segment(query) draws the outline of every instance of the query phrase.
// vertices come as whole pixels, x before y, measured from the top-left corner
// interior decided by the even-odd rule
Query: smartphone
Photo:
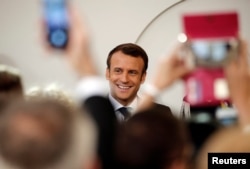
[[[207,13],[203,14],[199,13],[193,14],[184,14],[182,19],[183,23],[184,32],[187,36],[188,40],[185,45],[186,45],[186,49],[193,58],[194,65],[198,67],[221,67],[223,66],[232,59],[237,56],[238,48],[239,50],[238,31],[239,31],[238,14],[235,12],[222,12],[220,13]]]
[[[67,0],[42,0],[43,2],[43,13],[45,21],[47,38],[48,42],[53,48],[62,49],[66,48],[69,40],[69,18],[68,13]]]
[[[233,11],[226,11],[228,12],[204,13],[199,13],[185,14],[182,16],[183,30],[187,37],[187,40],[184,44],[184,48],[187,57],[190,57],[196,67],[195,70],[184,78],[186,95],[186,101],[193,107],[215,107],[225,101],[230,102],[226,79],[222,68],[230,61],[237,56],[239,47],[238,34],[239,29],[238,16],[237,12]]]

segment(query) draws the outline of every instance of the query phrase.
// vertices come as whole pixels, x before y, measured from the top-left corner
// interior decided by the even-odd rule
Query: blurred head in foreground
[[[71,113],[67,106],[64,106],[53,100],[47,99],[36,99],[38,100],[21,101],[14,104],[7,108],[0,120],[0,168],[9,169],[69,169],[89,169],[95,157],[95,128],[90,119],[82,113]]]
[[[191,149],[188,133],[184,124],[173,116],[172,113],[161,111],[153,107],[153,108],[140,112],[136,114],[122,126],[121,131],[119,131],[119,135],[117,140],[116,151],[117,164],[120,169],[173,169],[171,168],[179,169],[183,169],[187,167],[187,162],[191,156],[190,147]]]
[[[250,151],[250,143],[249,145],[250,139],[250,125],[243,127],[238,126],[234,125],[236,126],[232,126],[224,128],[223,128],[216,132],[207,140],[197,156],[195,169],[207,169],[208,165],[208,153],[237,153],[242,152],[249,153]]]

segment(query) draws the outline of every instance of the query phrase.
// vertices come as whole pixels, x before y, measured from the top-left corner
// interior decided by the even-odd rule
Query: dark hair
[[[145,73],[148,67],[148,58],[147,54],[143,48],[142,48],[138,45],[131,43],[123,43],[125,44],[121,44],[117,46],[109,52],[106,64],[107,64],[107,68],[109,69],[110,68],[110,64],[111,60],[113,54],[119,51],[120,51],[125,54],[128,55],[132,56],[133,57],[141,57],[143,60],[144,64],[143,73]]]
[[[159,169],[168,168],[176,160],[184,160],[189,158],[184,156],[184,151],[189,148],[190,142],[189,137],[184,124],[176,118],[169,112],[161,112],[154,108],[147,110],[136,114],[124,124],[118,134],[116,148],[116,156],[117,168],[122,169]]]
[[[17,69],[11,67],[6,65],[1,65],[0,63],[0,112],[7,106],[9,102],[10,102],[14,99],[16,99],[23,96],[23,87],[21,77]]]

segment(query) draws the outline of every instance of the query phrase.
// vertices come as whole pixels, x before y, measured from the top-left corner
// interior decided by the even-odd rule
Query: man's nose
[[[128,74],[129,73],[124,73],[122,74],[120,79],[123,83],[128,82],[129,79]]]

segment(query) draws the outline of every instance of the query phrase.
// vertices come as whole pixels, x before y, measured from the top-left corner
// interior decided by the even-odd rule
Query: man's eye
[[[137,75],[139,73],[136,71],[129,71],[129,74],[133,75]]]
[[[117,73],[121,73],[123,71],[120,69],[114,69],[114,72]]]

